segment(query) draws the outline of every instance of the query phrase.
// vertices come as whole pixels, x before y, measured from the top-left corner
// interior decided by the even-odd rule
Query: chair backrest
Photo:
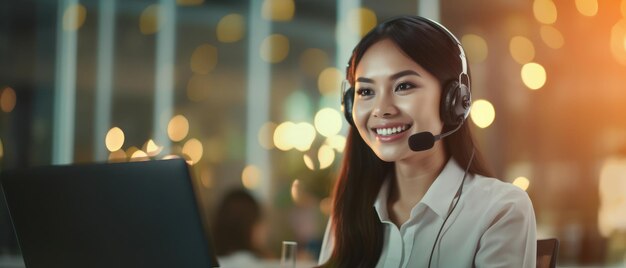
[[[554,268],[556,267],[556,262],[558,254],[559,242],[555,237],[550,239],[545,239],[537,240],[537,260],[536,267],[541,268],[545,267]]]

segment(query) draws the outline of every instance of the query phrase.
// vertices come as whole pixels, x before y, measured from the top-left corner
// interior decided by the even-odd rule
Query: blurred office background
[[[626,0],[488,0],[466,1],[351,0],[343,1],[317,0],[2,0],[0,4],[0,170],[54,164],[131,161],[183,157],[192,165],[196,187],[201,195],[203,216],[209,224],[216,204],[230,188],[245,187],[261,202],[268,223],[266,249],[269,256],[280,257],[281,240],[297,240],[302,259],[316,259],[330,208],[329,198],[341,159],[348,126],[340,114],[339,91],[349,54],[359,38],[376,24],[399,14],[420,14],[440,21],[462,40],[470,63],[474,104],[469,122],[485,155],[499,177],[526,190],[534,203],[540,237],[557,237],[561,242],[559,264],[573,266],[626,265]],[[5,205],[0,201],[0,259],[19,259],[19,250]]]

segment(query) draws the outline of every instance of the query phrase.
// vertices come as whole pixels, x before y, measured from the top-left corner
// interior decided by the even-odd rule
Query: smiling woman
[[[324,267],[489,267],[497,265],[511,267],[535,267],[536,249],[536,228],[534,212],[529,198],[523,190],[492,177],[474,143],[468,124],[463,124],[469,113],[471,102],[470,79],[464,51],[458,39],[438,23],[422,17],[402,16],[382,23],[366,35],[354,49],[347,72],[347,84],[342,101],[346,118],[351,125],[345,151],[343,166],[335,187],[333,209],[322,247],[319,263]],[[428,146],[412,146],[416,136],[420,142],[429,141]],[[431,133],[443,133],[435,136]]]

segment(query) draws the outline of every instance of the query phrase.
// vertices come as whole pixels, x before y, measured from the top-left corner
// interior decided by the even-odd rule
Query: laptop
[[[32,268],[45,267],[108,267],[219,267],[208,233],[204,227],[197,204],[188,167],[185,161],[180,159],[139,162],[73,165],[40,167],[29,169],[6,171],[0,175],[0,180],[26,267]]]

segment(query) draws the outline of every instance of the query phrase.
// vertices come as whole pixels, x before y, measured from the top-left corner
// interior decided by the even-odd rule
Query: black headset
[[[429,25],[434,28],[439,30],[444,33],[458,46],[459,54],[462,65],[462,71],[459,75],[457,80],[452,80],[446,83],[442,90],[442,96],[440,106],[440,115],[442,122],[446,125],[456,126],[462,124],[469,114],[471,107],[471,98],[470,81],[468,73],[467,61],[464,50],[460,42],[449,30],[439,23],[427,18],[416,16],[412,16],[416,19]],[[354,99],[354,87],[345,79],[342,84],[341,106],[345,117],[349,124],[354,126],[352,114]],[[348,72],[350,67],[348,64]]]

